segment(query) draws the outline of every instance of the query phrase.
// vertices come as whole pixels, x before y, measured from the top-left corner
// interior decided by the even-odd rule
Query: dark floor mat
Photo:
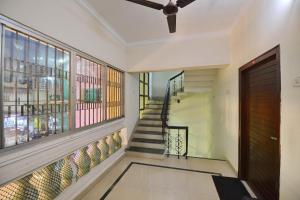
[[[239,179],[235,178],[218,176],[212,176],[213,180],[217,190],[220,200],[237,200],[252,199],[250,195],[246,189],[243,184]]]

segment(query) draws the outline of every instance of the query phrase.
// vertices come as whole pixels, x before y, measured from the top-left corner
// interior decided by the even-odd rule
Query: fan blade
[[[167,17],[169,29],[170,34],[171,33],[175,33],[176,31],[176,15],[171,15],[167,16]]]
[[[145,0],[125,0],[127,1],[142,5],[148,7],[159,10],[162,10],[164,7],[164,5],[157,3]]]
[[[177,0],[177,1],[176,5],[181,8],[183,8],[191,3],[195,1],[196,0]]]

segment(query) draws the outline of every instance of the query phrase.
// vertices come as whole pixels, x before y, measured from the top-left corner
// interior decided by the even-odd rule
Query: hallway
[[[161,160],[134,157],[130,156],[125,156],[115,165],[112,168],[109,172],[105,174],[101,181],[97,182],[82,198],[82,200],[90,200],[105,199],[109,200],[120,199],[141,199],[145,200],[149,199],[164,200],[170,199],[175,200],[189,199],[190,200],[196,199],[215,200],[219,199],[216,189],[213,182],[212,175],[219,175],[231,177],[236,177],[235,173],[228,163],[226,161],[218,160],[198,159],[200,158],[179,159],[172,157]],[[117,180],[122,174],[124,173],[121,179]]]
[[[45,0],[0,0],[0,200],[92,200],[106,199],[211,200],[249,200],[251,196],[245,187],[250,188],[258,200],[300,200],[299,124],[300,114],[300,0],[71,0],[57,1]]]

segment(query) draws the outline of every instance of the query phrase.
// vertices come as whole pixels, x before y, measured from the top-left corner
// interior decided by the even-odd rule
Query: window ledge
[[[65,134],[57,135],[59,137],[52,137],[45,140],[37,141],[31,145],[29,144],[15,148],[4,149],[0,151],[0,185],[5,184],[15,179],[18,179],[23,177],[37,169],[52,163],[53,162],[62,158],[66,155],[70,154],[83,146],[84,146],[98,140],[111,133],[117,130],[121,129],[125,127],[125,118],[122,118],[103,125],[78,132],[77,133],[64,135]]]

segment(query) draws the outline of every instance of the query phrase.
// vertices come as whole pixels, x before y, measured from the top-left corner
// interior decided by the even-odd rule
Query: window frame
[[[146,99],[147,97],[149,101],[149,77],[150,73],[146,72],[144,73],[140,73],[139,76],[139,109],[140,115],[141,117],[141,113],[145,110],[146,104]],[[143,108],[141,108],[141,98],[143,98]],[[143,89],[142,95],[141,92],[141,83],[143,88],[142,91]],[[145,91],[147,90],[147,96],[145,92]],[[146,79],[146,73],[147,75],[147,82]],[[142,75],[142,79],[141,81],[141,77]]]
[[[70,56],[69,65],[69,111],[70,109],[69,118],[69,130],[62,133],[65,135],[76,133],[85,130],[100,126],[109,122],[117,120],[125,117],[124,109],[125,87],[124,81],[125,77],[125,72],[122,70],[111,65],[88,54],[80,50],[69,45],[41,32],[7,17],[0,14],[0,70],[1,74],[0,79],[0,113],[3,113],[0,117],[0,150],[2,149],[17,148],[21,146],[28,145],[36,141],[41,140],[46,140],[51,138],[56,135],[50,135],[41,139],[33,140],[20,144],[9,147],[5,147],[4,129],[4,125],[3,98],[4,86],[3,82],[4,80],[3,76],[4,60],[4,39],[5,27],[11,29],[29,36],[30,37],[46,43],[59,49],[69,52],[69,58]],[[122,90],[121,105],[122,114],[120,117],[109,120],[106,120],[106,113],[105,118],[102,122],[80,128],[75,129],[76,95],[76,57],[77,55],[103,66],[106,68],[110,67],[122,73],[122,81],[121,86]],[[104,108],[106,108],[106,101],[104,104]],[[103,89],[106,91],[106,88]]]

